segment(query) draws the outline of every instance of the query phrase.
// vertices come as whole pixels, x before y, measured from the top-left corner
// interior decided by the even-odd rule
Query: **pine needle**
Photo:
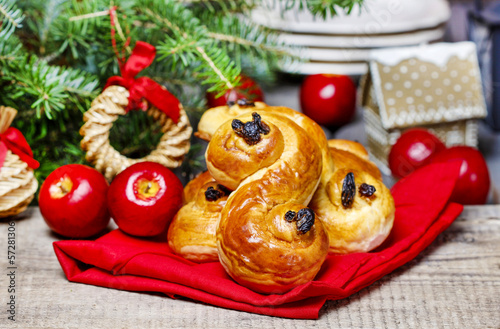
[[[10,37],[11,34],[18,28],[22,28],[22,22],[24,18],[20,9],[17,8],[15,0],[0,0],[0,40],[4,40]]]

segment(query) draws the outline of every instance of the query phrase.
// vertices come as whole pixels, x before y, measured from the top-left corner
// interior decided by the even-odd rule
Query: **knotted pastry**
[[[301,284],[311,281],[317,274],[328,253],[328,237],[320,221],[315,220],[314,212],[306,207],[315,191],[319,181],[322,169],[322,153],[317,143],[297,124],[282,114],[256,110],[245,114],[222,124],[211,137],[206,153],[207,168],[216,181],[234,190],[229,197],[221,215],[216,235],[219,260],[229,275],[237,282],[255,291],[265,293],[283,293]]]
[[[394,216],[394,202],[389,190],[383,184],[380,172],[376,166],[368,160],[368,154],[361,144],[354,142],[342,140],[335,140],[327,141],[324,133],[320,127],[305,115],[285,107],[270,107],[262,103],[258,102],[254,104],[237,104],[230,107],[225,106],[213,108],[205,112],[199,123],[197,136],[206,140],[210,140],[221,124],[237,116],[254,111],[261,113],[278,113],[291,119],[305,130],[317,143],[322,152],[323,164],[321,178],[317,189],[311,201],[310,206],[318,215],[329,235],[330,247],[329,252],[336,253],[366,252],[372,250],[382,243],[389,234],[393,224]],[[354,177],[355,193],[352,198],[353,202],[346,206],[342,205],[342,190],[344,179],[351,171]],[[367,192],[359,197],[359,191],[363,182],[375,190],[369,197]]]
[[[330,242],[330,252],[341,253],[367,252],[376,248],[388,237],[393,224],[395,209],[394,202],[389,190],[383,183],[380,171],[373,163],[368,160],[368,154],[362,145],[353,141],[339,140],[328,140],[330,157],[333,161],[333,170],[324,175],[323,182],[317,190],[309,205],[316,213],[327,229]]]
[[[186,203],[177,213],[169,226],[168,235],[168,241],[170,249],[175,253],[189,260],[200,263],[214,261],[218,261],[218,256],[215,237],[216,227],[220,218],[222,209],[226,203],[230,191],[216,182],[208,172],[203,173],[187,184],[184,190]]]

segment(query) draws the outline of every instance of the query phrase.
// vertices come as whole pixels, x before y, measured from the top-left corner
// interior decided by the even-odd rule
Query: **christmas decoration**
[[[20,131],[10,126],[18,111],[9,107],[0,106],[0,218],[2,218],[16,215],[25,210],[34,197],[38,184],[33,172],[40,165],[37,161],[33,159],[33,154],[27,142]]]
[[[477,147],[477,120],[486,116],[486,108],[481,83],[475,45],[470,42],[460,42],[456,43],[439,43],[428,45],[377,50],[372,52],[369,67],[369,73],[363,78],[361,102],[364,109],[364,118],[369,150],[377,164],[386,174],[390,174],[387,161],[390,149],[404,130],[414,127],[423,127],[429,130],[448,146],[459,144]]]
[[[138,41],[128,61],[121,66],[122,76],[115,76],[110,78],[103,93],[94,100],[90,109],[84,115],[85,123],[80,130],[80,134],[84,137],[81,143],[82,148],[87,151],[86,159],[90,162],[110,180],[117,174],[132,164],[144,161],[158,162],[169,168],[175,168],[181,164],[185,154],[189,151],[192,129],[186,114],[178,100],[164,88],[152,80],[146,77],[134,78],[138,73],[151,64],[156,53],[155,47],[143,42]],[[125,115],[129,110],[141,108],[161,123],[163,135],[155,150],[145,157],[138,159],[132,159],[124,156],[111,146],[109,139],[109,132],[113,124],[120,115]],[[148,109],[148,102],[153,105]],[[119,84],[125,87],[111,85]]]

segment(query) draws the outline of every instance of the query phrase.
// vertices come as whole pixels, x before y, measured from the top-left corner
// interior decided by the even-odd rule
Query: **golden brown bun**
[[[236,135],[228,121],[228,124],[223,125],[219,128],[220,132],[215,134],[209,143],[206,154],[206,158],[207,168],[210,173],[218,182],[232,190],[234,190],[238,187],[242,180],[261,169],[269,166],[275,162],[282,154],[284,147],[284,138],[280,130],[270,122],[269,124],[270,132],[266,135],[261,135],[261,141],[251,147],[240,136]],[[249,117],[251,122],[251,116],[240,117],[244,120]]]
[[[222,209],[225,205],[227,200],[229,191],[225,192],[221,188],[213,179],[209,174],[201,174],[189,183],[185,188],[190,190],[188,194],[193,193],[194,187],[199,187],[195,195],[190,202],[184,205],[175,216],[169,227],[168,234],[168,241],[170,249],[176,254],[181,256],[189,260],[200,263],[205,262],[217,261],[218,257],[215,238],[216,227],[218,223]],[[208,200],[205,193],[210,187],[222,193],[220,197],[215,200]]]
[[[335,142],[329,141],[329,145],[342,145],[342,149],[330,148],[330,154],[334,164],[333,170],[323,179],[327,182],[319,186],[309,206],[314,210],[327,229],[330,241],[330,253],[342,253],[367,252],[376,248],[386,239],[392,228],[395,210],[394,202],[389,190],[383,183],[380,172],[373,163],[355,154],[360,154],[364,157],[365,151],[361,150],[359,143],[344,141]],[[342,204],[342,196],[343,184],[346,174],[353,172],[356,188],[352,205],[347,207]],[[376,191],[372,196],[362,196],[359,191],[362,183],[372,185]],[[348,151],[351,146],[354,153]]]
[[[217,231],[217,246],[221,263],[231,277],[236,281],[253,290],[264,293],[283,293],[298,285],[311,281],[315,277],[326,257],[328,250],[328,237],[320,221],[316,220],[310,228],[301,233],[297,220],[288,222],[284,217],[287,212],[292,211],[307,214],[305,222],[313,223],[310,210],[303,210],[310,200],[318,184],[322,169],[322,153],[317,143],[309,137],[308,133],[293,121],[283,115],[260,109],[256,109],[262,120],[270,129],[269,133],[261,135],[261,140],[254,145],[250,145],[233,130],[231,120],[224,123],[213,134],[206,153],[207,166],[212,176],[219,182],[236,189],[230,196],[222,212]],[[236,118],[244,123],[253,121],[252,113],[246,113]]]
[[[267,107],[262,103],[258,103],[258,112],[278,113],[289,118],[303,128],[318,144],[321,150],[323,159],[323,167],[319,185],[313,197],[310,205],[320,216],[330,237],[330,252],[337,253],[365,252],[376,248],[388,235],[392,227],[394,216],[394,203],[390,192],[382,182],[382,177],[380,172],[374,164],[368,160],[368,153],[362,145],[356,142],[344,140],[327,140],[321,128],[309,118],[299,112],[283,107]],[[358,187],[353,207],[346,209],[339,208],[339,191],[331,188],[343,183],[342,173],[335,172],[344,168],[359,172],[355,176],[355,181],[357,185],[364,183],[372,185],[376,188],[376,192],[371,198],[359,197]],[[252,112],[252,108],[235,105],[231,107],[224,106],[208,110],[202,117],[198,127],[205,138],[210,139],[221,124],[234,118],[233,115]]]

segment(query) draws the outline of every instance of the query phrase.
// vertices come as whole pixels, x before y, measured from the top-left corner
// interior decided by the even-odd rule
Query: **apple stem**
[[[63,193],[64,194],[65,194],[69,192],[64,186],[62,183],[63,182],[59,182],[55,185],[59,188],[60,188]]]
[[[145,192],[146,193],[148,193],[152,186],[152,185],[149,181],[146,187]]]

